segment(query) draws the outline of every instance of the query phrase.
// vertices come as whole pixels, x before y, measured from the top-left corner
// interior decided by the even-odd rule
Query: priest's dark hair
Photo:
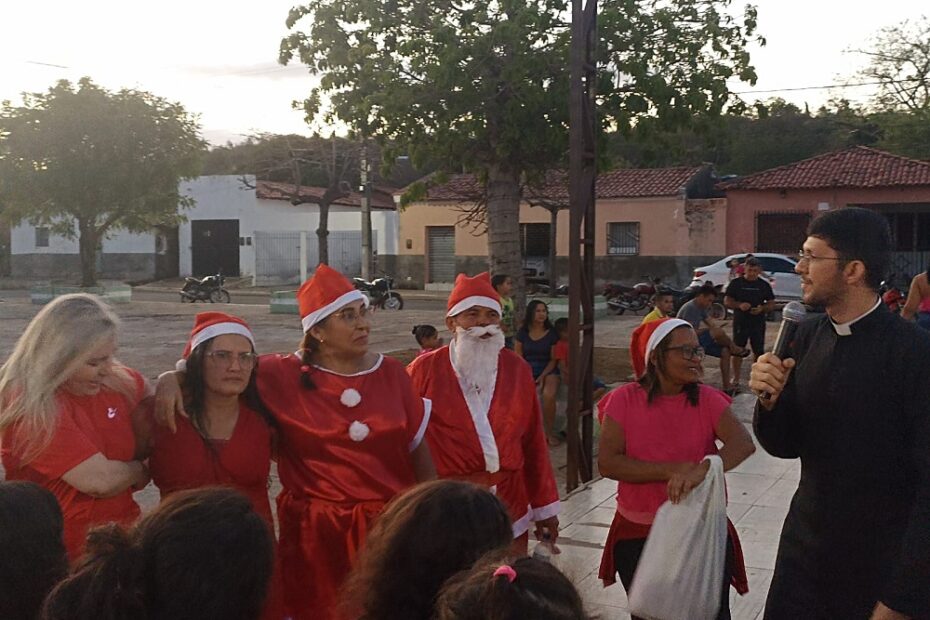
[[[37,618],[48,592],[67,574],[68,564],[63,538],[63,515],[56,498],[47,490],[32,482],[20,481],[0,482],[0,618],[7,620],[33,620]]]
[[[345,586],[342,598],[344,616],[359,620],[429,620],[432,616],[436,596],[447,579],[460,571],[467,569],[485,553],[495,550],[503,552],[513,543],[513,532],[507,509],[497,497],[486,488],[469,482],[449,480],[438,480],[417,485],[392,501],[378,519],[366,541],[358,563]]]
[[[858,260],[864,264],[866,269],[865,283],[873,290],[878,290],[890,266],[892,242],[891,233],[887,218],[875,211],[856,207],[848,207],[825,213],[813,220],[807,229],[807,236],[821,238],[846,261]]]
[[[54,589],[45,602],[43,620],[68,620],[134,618],[146,620],[191,620],[205,618],[236,620],[253,620],[261,615],[272,570],[273,536],[268,524],[253,510],[249,499],[232,489],[216,487],[179,492],[172,495],[128,531],[113,523],[91,530],[87,538],[86,553],[74,568],[74,572]]]

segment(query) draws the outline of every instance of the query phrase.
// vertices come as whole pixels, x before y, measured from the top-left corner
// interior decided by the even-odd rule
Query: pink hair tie
[[[310,371],[310,367],[307,365],[302,365],[300,368],[301,372],[303,373],[307,373]]]
[[[511,584],[516,579],[517,575],[516,571],[512,567],[508,565],[502,565],[495,570],[493,574],[494,577],[505,576]]]

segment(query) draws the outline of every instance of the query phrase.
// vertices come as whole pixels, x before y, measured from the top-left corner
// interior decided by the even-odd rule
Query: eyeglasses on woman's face
[[[226,368],[232,367],[234,360],[238,360],[240,367],[245,368],[251,368],[255,363],[257,359],[257,355],[253,352],[242,352],[236,353],[232,351],[224,350],[216,350],[206,353],[206,356],[212,360],[217,365]]]
[[[359,308],[346,308],[337,312],[333,312],[331,316],[337,317],[345,323],[347,324],[354,325],[361,321],[366,321],[369,317],[369,308],[363,305]]]
[[[704,348],[699,346],[685,345],[679,345],[681,346],[669,347],[665,350],[672,351],[679,351],[684,359],[688,361],[703,360],[706,354]]]

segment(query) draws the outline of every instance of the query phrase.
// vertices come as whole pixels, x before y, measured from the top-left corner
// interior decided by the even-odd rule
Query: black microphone
[[[782,361],[789,355],[791,345],[795,337],[800,322],[804,320],[806,316],[806,309],[804,305],[799,302],[793,301],[785,305],[782,311],[782,322],[773,347],[772,353]],[[759,396],[762,400],[767,400],[771,398],[771,394],[765,392]]]

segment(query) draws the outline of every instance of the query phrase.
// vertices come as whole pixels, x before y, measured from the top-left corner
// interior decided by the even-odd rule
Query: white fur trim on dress
[[[302,317],[301,321],[304,332],[308,331],[315,325],[344,306],[358,300],[364,301],[366,308],[369,304],[368,298],[359,290],[353,290],[345,293],[332,302],[321,308]]]
[[[518,538],[528,531],[531,520],[531,514],[528,510],[523,516],[513,522],[512,526],[513,538]]]
[[[424,406],[424,414],[421,423],[415,436],[408,446],[408,451],[413,452],[421,443],[425,434],[431,415],[432,399],[422,398]]]
[[[654,330],[647,342],[644,355],[644,368],[648,367],[649,358],[651,353],[660,342],[670,333],[675,329],[679,327],[694,327],[689,323],[681,319],[673,318],[664,322]]]
[[[231,334],[240,335],[246,337],[254,347],[255,343],[252,332],[245,326],[239,323],[233,322],[224,322],[207,326],[192,337],[190,344],[191,350],[195,349],[199,345],[217,336]]]
[[[561,505],[559,500],[556,501],[544,506],[536,508],[532,508],[531,512],[533,521],[541,521],[558,515],[561,511]]]
[[[500,314],[502,310],[500,303],[498,300],[485,296],[470,296],[456,303],[448,312],[446,316],[451,317],[455,316],[474,306],[479,306],[491,309],[496,311]]]

